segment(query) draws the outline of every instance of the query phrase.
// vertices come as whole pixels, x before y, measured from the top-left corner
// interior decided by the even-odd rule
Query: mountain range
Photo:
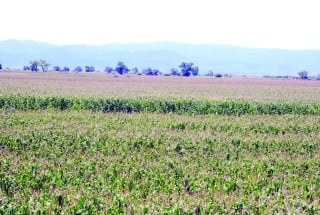
[[[0,63],[5,68],[21,68],[31,60],[38,59],[45,59],[53,66],[57,65],[62,67],[67,66],[72,69],[77,66],[93,66],[98,70],[102,71],[106,66],[115,67],[118,62],[122,61],[130,68],[136,67],[140,69],[151,67],[168,74],[171,68],[177,68],[183,62],[192,62],[198,66],[201,74],[206,74],[210,69],[214,73],[226,73],[234,75],[252,75],[256,76],[269,75],[296,75],[299,71],[304,70],[308,71],[310,75],[316,75],[320,73],[320,50],[295,50],[273,49],[254,48],[226,45],[204,44],[191,44],[171,42],[137,43],[115,44],[109,44],[97,46],[79,45],[67,45],[61,46],[40,42],[28,40],[6,40],[0,42]]]

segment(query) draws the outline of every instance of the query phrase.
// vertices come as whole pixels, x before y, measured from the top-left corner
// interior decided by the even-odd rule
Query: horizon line
[[[262,47],[243,45],[234,44],[222,43],[210,43],[206,42],[200,43],[202,42],[195,43],[182,41],[166,40],[147,41],[145,42],[130,41],[126,42],[114,42],[97,44],[83,43],[65,44],[59,44],[52,42],[35,40],[31,39],[16,39],[12,38],[10,39],[4,39],[0,40],[0,43],[3,42],[11,41],[28,42],[40,43],[55,46],[61,46],[59,47],[68,46],[81,46],[94,47],[98,47],[112,45],[135,45],[165,43],[172,43],[185,45],[196,46],[223,46],[234,47],[252,49],[256,49],[275,50],[296,51],[320,51],[320,48],[290,48],[268,47]]]

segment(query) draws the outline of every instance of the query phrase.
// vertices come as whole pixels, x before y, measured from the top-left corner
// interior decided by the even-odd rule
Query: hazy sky
[[[0,40],[11,39],[29,39],[57,44],[87,44],[94,45],[110,43],[144,42],[163,41],[176,41],[192,43],[204,43],[227,44],[255,47],[266,47],[296,49],[320,49],[320,0],[315,0],[2,0],[0,4]]]

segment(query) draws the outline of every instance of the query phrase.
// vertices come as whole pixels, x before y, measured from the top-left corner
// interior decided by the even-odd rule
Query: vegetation
[[[40,60],[39,61],[39,66],[41,67],[42,71],[43,72],[47,72],[50,65],[47,61],[47,60],[42,59]]]
[[[41,59],[39,60],[32,60],[29,62],[30,66],[31,67],[26,66],[25,65],[24,70],[30,70],[35,72],[39,70],[39,66],[41,68],[42,72],[47,72],[50,65],[47,61],[48,60]]]
[[[121,75],[123,74],[127,74],[129,71],[128,67],[122,62],[118,62],[117,67],[116,65],[115,71]]]
[[[48,97],[20,96],[11,95],[7,96],[0,96],[0,108],[12,110],[41,110],[52,108],[62,110],[70,109],[71,110],[86,110],[108,112],[126,112],[124,113],[139,112],[175,113],[182,114],[207,114],[226,115],[263,114],[275,114],[279,115],[290,114],[307,114],[316,115],[320,114],[320,105],[316,103],[305,104],[297,103],[289,103],[279,102],[265,103],[241,101],[217,101],[201,100],[163,99],[145,99],[105,98],[87,98],[65,97]]]
[[[318,82],[314,81],[303,82],[298,80],[266,80],[194,78],[142,77],[94,75],[23,73],[0,73],[0,214],[320,214],[320,98]],[[207,92],[222,92],[223,98],[214,99]],[[230,97],[240,95],[244,97]]]
[[[181,69],[181,73],[176,69],[171,70],[171,75],[176,76],[191,76],[189,75],[198,76],[199,74],[199,68],[192,63],[188,63],[182,62],[180,66],[179,66]],[[42,60],[32,60],[29,62],[30,66],[24,66],[23,69],[25,71],[31,70],[32,71],[38,71],[40,66],[43,72],[47,72],[50,65],[46,60],[40,59]],[[126,74],[130,72],[129,68],[122,62],[120,61],[114,69],[108,66],[103,71],[109,74],[113,72],[114,71],[121,75]],[[147,68],[142,69],[142,71],[140,74],[137,67],[133,67],[131,72],[134,74],[152,76],[157,76],[163,74],[157,69],[153,69],[149,67]],[[60,66],[54,66],[53,71],[59,72],[61,71],[66,72],[70,71],[69,67],[60,68]],[[91,66],[85,66],[84,72],[95,72],[95,67]],[[82,68],[79,66],[74,69],[75,72],[82,72]]]
[[[1,150],[0,163],[0,213],[22,214],[39,213],[95,214],[100,212],[109,213],[176,213],[212,213],[225,214],[229,213],[246,214],[292,213],[319,214],[320,161],[319,154],[320,116],[287,115],[283,116],[266,115],[226,116],[217,116],[162,114],[106,114],[81,111],[2,111],[0,113],[0,146]]]
[[[174,68],[171,68],[170,73],[170,75],[175,76],[180,76],[181,75],[178,70],[179,69]]]
[[[53,66],[53,71],[60,72],[69,72],[70,70],[70,68],[69,67],[65,67],[61,68],[59,66],[55,66],[54,68]]]
[[[142,70],[142,74],[150,76],[157,76],[161,74],[161,73],[158,69],[146,68]]]
[[[131,69],[131,71],[134,75],[135,74],[141,75],[139,72],[138,68],[136,67],[135,67]]]
[[[61,70],[62,69],[58,66],[54,66],[53,68],[53,72],[54,71],[60,72]]]
[[[304,70],[302,72],[301,70],[298,74],[301,79],[308,79],[308,72]]]
[[[30,71],[32,69],[28,66],[24,66],[23,69],[23,71]]]
[[[35,72],[38,71],[39,61],[37,60],[31,60],[30,62],[29,60],[30,67],[25,67],[24,68],[25,70],[29,70],[29,68],[31,69],[30,70]]]
[[[197,76],[199,73],[199,68],[196,66],[191,62],[190,63],[182,62],[180,66],[179,66],[181,69],[181,73],[183,76],[187,76],[187,77],[191,75],[192,74],[193,76]]]
[[[296,103],[320,103],[320,89],[318,81],[311,81],[303,82],[299,80],[250,79],[242,78],[214,79],[208,77],[186,78],[176,78],[160,76],[155,77],[153,76],[120,76],[116,77],[112,76],[107,76],[103,73],[97,74],[90,74],[84,73],[80,75],[73,73],[66,74],[50,73],[0,73],[0,95],[6,95],[47,96],[77,97],[122,98],[132,98],[137,99],[150,98],[169,99],[176,98],[180,99],[211,100],[227,100],[236,101],[240,100],[251,101],[255,101],[261,103],[283,102]]]
[[[205,75],[208,76],[214,76],[214,73],[211,71],[210,71]]]
[[[84,70],[79,66],[78,66],[73,70],[76,72],[82,72]]]
[[[85,66],[85,72],[95,72],[95,68],[92,66]]]
[[[105,67],[104,72],[108,73],[112,73],[113,71],[113,69],[112,68],[108,66],[109,67]]]
[[[195,66],[193,62],[182,62],[179,66],[180,70],[175,68],[171,68],[169,73],[163,73],[160,70],[149,67],[143,68],[141,72],[139,72],[138,68],[134,67],[130,70],[127,65],[120,61],[119,61],[115,68],[108,66],[104,68],[104,72],[108,74],[115,72],[121,75],[126,74],[131,74],[153,76],[163,75],[166,76],[182,76],[186,77],[193,76],[199,76],[199,67]],[[30,66],[24,66],[22,71],[38,71],[40,67],[43,72],[48,72],[50,65],[44,58],[39,60],[32,60],[29,62]],[[296,79],[298,78],[304,80],[309,80],[307,79],[315,80],[319,80],[319,76],[308,76],[308,71],[303,70],[298,73],[298,77],[294,76],[282,75],[274,75],[276,76],[268,75],[264,75],[263,78],[291,79]],[[227,77],[227,78],[231,77],[231,74],[222,73],[218,73],[214,74],[211,70],[209,72],[202,75],[219,78]],[[66,72],[70,71],[69,67],[60,68],[60,66],[54,66],[51,71],[62,72],[60,71]],[[94,66],[85,66],[84,71],[87,72],[94,72],[96,71]],[[77,72],[82,72],[83,70],[79,65],[72,71]],[[0,69],[2,69],[2,65],[0,63]]]

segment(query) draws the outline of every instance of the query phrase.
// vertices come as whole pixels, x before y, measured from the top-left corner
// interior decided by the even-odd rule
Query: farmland
[[[285,80],[277,80],[241,78],[237,78],[215,79],[208,77],[182,78],[184,77],[157,77],[135,76],[114,76],[102,74],[76,74],[72,73],[68,74],[50,73],[12,73],[0,72],[0,95],[6,94],[42,96],[65,96],[88,97],[95,97],[138,98],[176,98],[224,100],[242,100],[266,102],[266,101],[307,102],[320,102],[320,81]]]
[[[228,79],[153,77],[117,77],[98,74],[62,74],[0,73],[0,213],[49,213],[53,214],[140,213],[189,213],[202,214],[215,213],[222,214],[233,213],[268,214],[272,213],[289,214],[320,214],[320,108],[320,82],[312,81],[252,79],[234,78]]]

